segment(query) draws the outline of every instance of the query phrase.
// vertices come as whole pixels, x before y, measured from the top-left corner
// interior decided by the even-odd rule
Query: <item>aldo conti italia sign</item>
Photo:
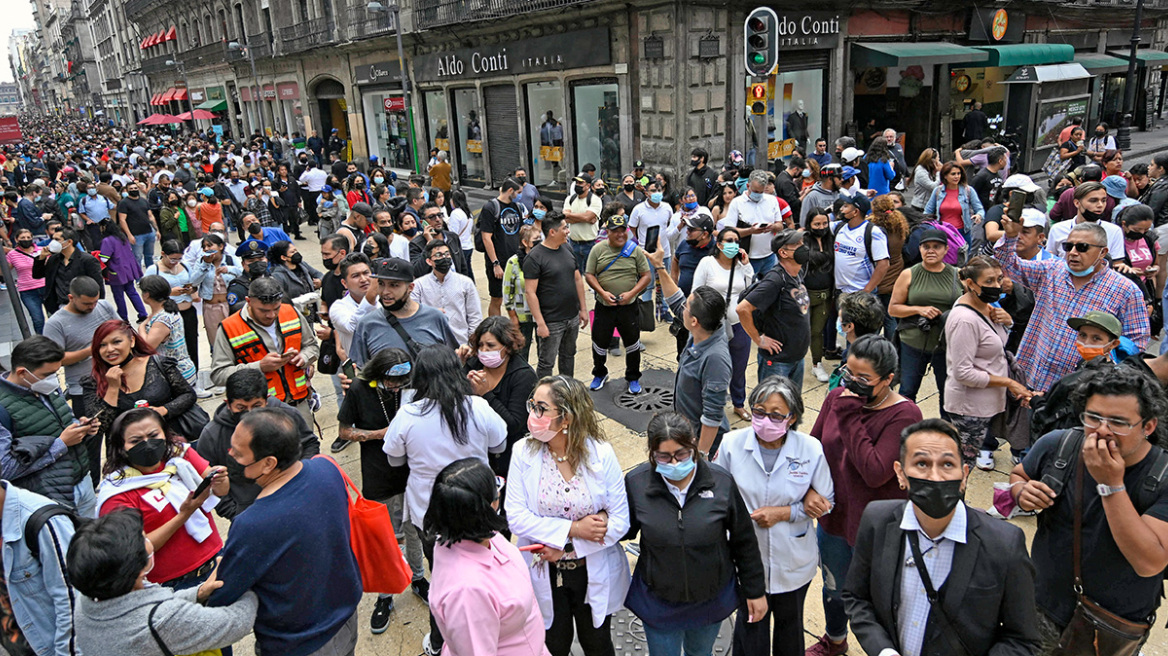
[[[418,81],[455,81],[489,77],[519,75],[525,73],[553,71],[592,66],[608,65],[611,61],[609,29],[605,27],[514,42],[487,45],[422,55],[414,59],[414,75]]]

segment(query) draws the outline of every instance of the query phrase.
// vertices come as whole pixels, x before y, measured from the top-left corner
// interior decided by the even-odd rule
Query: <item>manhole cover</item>
[[[672,409],[674,402],[674,393],[672,389],[654,386],[644,386],[641,394],[632,394],[627,391],[618,395],[615,401],[620,407],[637,412],[655,412]]]
[[[626,609],[622,608],[613,614],[610,621],[610,629],[616,656],[643,656],[648,653],[645,637],[644,627],[640,619]],[[734,621],[733,616],[724,621],[715,642],[713,653],[719,656],[730,653],[732,649],[732,640]],[[584,656],[584,652],[578,642],[574,640],[570,656]]]

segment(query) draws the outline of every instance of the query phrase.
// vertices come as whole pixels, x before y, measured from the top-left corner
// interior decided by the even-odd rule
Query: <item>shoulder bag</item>
[[[169,414],[165,417],[168,428],[182,436],[190,444],[195,444],[201,435],[203,428],[211,423],[211,418],[203,408],[197,402],[185,412],[175,415]],[[153,356],[154,363],[165,376],[165,370],[163,366],[163,358],[159,355]]]

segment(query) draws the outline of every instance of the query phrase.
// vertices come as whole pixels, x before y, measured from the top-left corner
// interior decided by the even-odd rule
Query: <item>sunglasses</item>
[[[284,296],[283,292],[269,295],[259,295],[255,297],[260,303],[267,304],[274,303],[280,301]]]
[[[1079,242],[1077,243],[1066,242],[1062,242],[1062,249],[1069,254],[1073,249],[1079,253],[1086,253],[1092,248],[1103,248],[1099,245]]]

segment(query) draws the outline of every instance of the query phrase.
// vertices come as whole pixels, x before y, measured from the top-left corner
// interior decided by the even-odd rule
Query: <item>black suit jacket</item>
[[[63,255],[58,253],[50,255],[46,261],[38,258],[33,262],[32,274],[34,278],[45,278],[45,296],[44,305],[50,314],[55,312],[62,306],[69,302],[67,297],[59,298],[56,293],[57,278],[63,274]],[[100,263],[94,256],[77,246],[73,256],[79,267],[77,275],[86,275],[93,279],[99,286],[99,298],[104,298],[105,282],[102,276]]]
[[[931,611],[922,646],[922,656],[960,656],[968,649],[969,656],[1029,656],[1040,647],[1035,604],[1034,572],[1022,530],[1004,521],[990,518],[980,511],[967,507],[967,543],[956,544],[951,571],[938,595],[951,624]],[[854,633],[868,656],[877,656],[885,647],[900,651],[897,622],[902,566],[906,557],[905,532],[899,527],[908,504],[900,500],[870,502],[863,514],[843,595]]]

